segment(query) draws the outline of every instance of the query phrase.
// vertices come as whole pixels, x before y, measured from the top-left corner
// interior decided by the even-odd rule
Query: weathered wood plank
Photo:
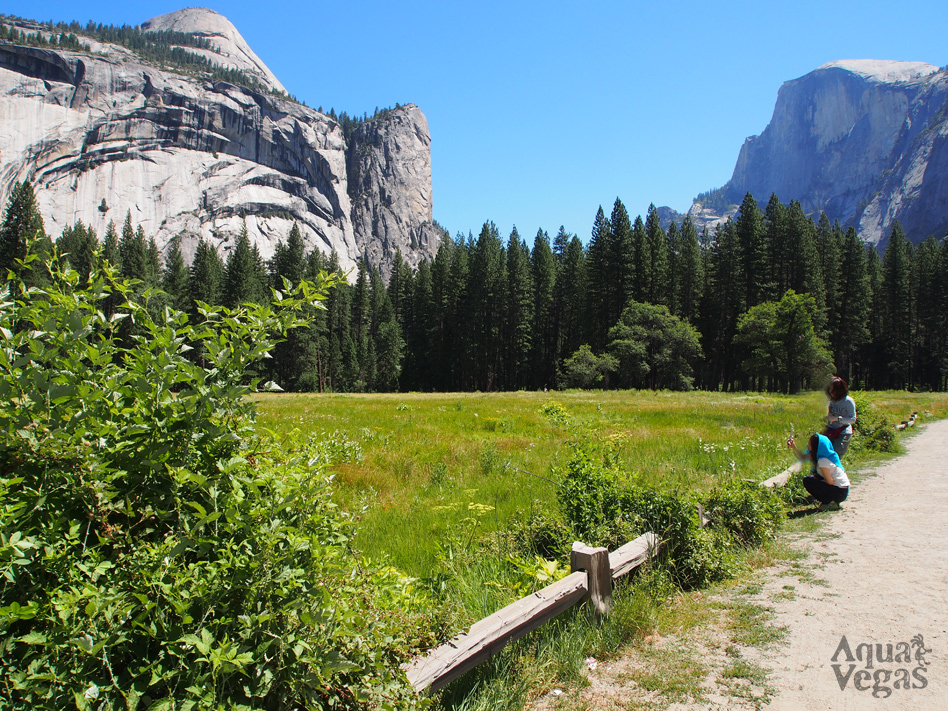
[[[622,546],[609,554],[609,564],[612,577],[616,578],[626,574],[637,567],[654,554],[659,545],[659,537],[655,534],[650,532],[644,534]]]
[[[612,592],[613,583],[608,549],[603,547],[593,548],[581,542],[574,542],[571,551],[571,572],[585,571],[587,578],[587,594],[585,599],[589,602],[597,618],[607,615],[611,612],[613,607]]]
[[[779,474],[765,481],[761,482],[761,486],[768,488],[781,487],[787,484],[791,475],[796,472],[800,471],[802,467],[802,463],[798,461]]]
[[[578,602],[587,594],[587,573],[576,572],[531,595],[509,605],[496,613],[475,623],[466,634],[462,634],[432,650],[426,655],[405,666],[407,677],[417,692],[427,689],[436,690],[474,667],[509,643],[521,637]]]

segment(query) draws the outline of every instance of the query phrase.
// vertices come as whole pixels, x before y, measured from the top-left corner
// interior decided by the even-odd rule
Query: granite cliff
[[[15,180],[32,179],[49,233],[55,237],[64,227],[80,219],[102,235],[109,220],[121,224],[127,211],[161,247],[179,233],[187,255],[202,236],[226,252],[244,224],[265,259],[296,221],[309,248],[338,252],[342,268],[351,269],[362,255],[386,273],[397,249],[411,265],[434,253],[440,233],[432,221],[432,199],[428,125],[422,112],[413,104],[389,110],[359,126],[348,142],[338,121],[289,99],[278,81],[224,17],[210,10],[189,9],[143,22],[142,30],[175,30],[207,38],[215,48],[203,51],[220,66],[240,70],[256,80],[253,88],[192,76],[147,62],[121,47],[96,43],[90,52],[0,43],[0,198],[4,203]]]
[[[934,66],[918,62],[885,62],[869,60],[850,60],[829,63],[799,79],[785,83],[779,91],[772,121],[760,136],[748,139],[742,148],[726,194],[733,203],[749,191],[763,201],[774,191],[782,200],[798,199],[809,214],[821,211],[847,225],[856,225],[863,238],[872,243],[884,243],[896,219],[916,242],[931,234],[943,235],[948,224],[948,182],[946,137],[948,133],[948,74]]]
[[[771,121],[761,134],[747,139],[740,151],[732,177],[718,194],[719,201],[737,205],[748,191],[763,204],[773,192],[784,202],[799,200],[806,213],[816,216],[822,211],[845,226],[855,226],[866,241],[884,247],[896,219],[915,243],[932,234],[942,237],[948,227],[948,71],[925,63],[869,60],[843,60],[825,64],[809,74],[782,84]],[[732,212],[703,202],[695,202],[689,212],[698,223],[712,224]]]

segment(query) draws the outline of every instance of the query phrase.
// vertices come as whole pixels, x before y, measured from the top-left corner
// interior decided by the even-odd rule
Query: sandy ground
[[[922,432],[907,441],[905,454],[875,469],[875,474],[855,485],[841,511],[832,516],[811,547],[809,559],[816,581],[796,583],[793,600],[775,600],[776,623],[789,627],[787,642],[769,661],[776,693],[768,708],[772,711],[909,709],[948,709],[948,442],[948,419],[929,423]],[[835,660],[844,678],[842,690],[832,663],[844,635],[856,665],[851,677],[845,681],[850,665],[844,648]],[[857,645],[872,644],[873,657],[871,669],[863,646],[858,660]],[[879,650],[887,658],[889,644],[893,645],[893,662],[877,661]],[[895,688],[894,683],[908,672],[910,688]],[[780,579],[773,575],[767,586],[780,586]],[[917,658],[918,640],[928,651]],[[905,649],[911,652],[911,661],[905,662]],[[894,660],[899,651],[904,652],[899,663]],[[892,673],[887,682],[883,669]]]
[[[824,522],[815,533],[791,536],[791,546],[801,552],[800,559],[766,570],[753,591],[716,600],[724,610],[747,602],[773,612],[772,626],[788,630],[782,641],[773,646],[739,648],[736,656],[771,672],[762,680],[734,682],[721,673],[734,659],[735,647],[723,620],[690,633],[687,639],[663,639],[652,645],[659,650],[689,648],[693,659],[700,659],[708,674],[701,684],[700,702],[656,697],[630,679],[638,668],[656,663],[636,653],[590,669],[588,687],[558,696],[547,694],[527,706],[533,711],[560,709],[672,709],[676,711],[755,709],[794,711],[948,710],[948,419],[929,423],[922,431],[906,441],[906,454],[864,473],[840,511],[821,515]]]

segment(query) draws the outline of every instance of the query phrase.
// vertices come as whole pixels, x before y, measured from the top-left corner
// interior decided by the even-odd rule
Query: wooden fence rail
[[[468,631],[443,644],[405,666],[407,677],[416,691],[437,690],[499,651],[507,644],[519,638],[578,603],[587,600],[597,615],[607,612],[612,608],[612,580],[626,574],[654,555],[660,541],[654,533],[646,533],[611,553],[604,548],[592,548],[581,543],[574,543],[571,558],[571,574],[539,591],[517,601],[471,626]]]
[[[899,425],[895,425],[897,430],[903,430],[914,425],[916,421],[918,412],[913,412],[908,420],[903,420]]]

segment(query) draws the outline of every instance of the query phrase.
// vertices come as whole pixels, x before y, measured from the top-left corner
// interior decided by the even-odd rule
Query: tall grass
[[[557,509],[557,492],[571,439],[597,440],[633,481],[675,491],[708,490],[739,477],[760,482],[794,461],[783,443],[789,434],[805,435],[822,429],[826,402],[820,393],[785,396],[754,394],[626,392],[342,395],[258,395],[259,423],[279,434],[286,449],[295,448],[302,432],[321,432],[322,453],[336,473],[337,502],[360,523],[355,545],[361,554],[378,561],[385,560],[418,579],[415,585],[432,610],[433,633],[440,638],[492,613],[545,583],[537,574],[566,572],[570,532]],[[700,622],[706,613],[676,593],[667,571],[647,566],[617,585],[613,615],[594,623],[585,606],[572,608],[463,676],[435,697],[434,708],[456,711],[522,707],[532,697],[558,686],[583,685],[586,658],[609,659],[653,629],[674,630]],[[893,424],[918,410],[924,419],[948,416],[948,394],[915,395],[902,392],[862,393],[860,402],[871,403],[874,419],[885,415]],[[700,660],[689,658],[648,670],[639,682],[670,701],[693,696],[704,673]],[[737,565],[751,565],[769,555],[749,549]],[[863,454],[855,441],[846,468],[856,469]],[[534,551],[559,560],[558,566],[530,560]]]
[[[569,391],[552,393],[524,392],[515,393],[258,395],[259,423],[283,436],[286,447],[292,447],[300,432],[321,432],[337,478],[337,501],[353,516],[359,518],[358,549],[373,559],[389,558],[391,564],[414,576],[429,576],[437,567],[442,544],[455,537],[474,538],[504,527],[513,519],[554,507],[558,468],[565,455],[565,443],[572,437],[596,439],[608,444],[623,468],[644,482],[675,490],[711,488],[724,477],[764,480],[794,461],[783,443],[790,433],[806,434],[821,429],[826,400],[820,392],[789,396],[745,393],[618,391]],[[948,395],[887,392],[861,394],[895,422],[917,410],[937,418],[948,413]]]

